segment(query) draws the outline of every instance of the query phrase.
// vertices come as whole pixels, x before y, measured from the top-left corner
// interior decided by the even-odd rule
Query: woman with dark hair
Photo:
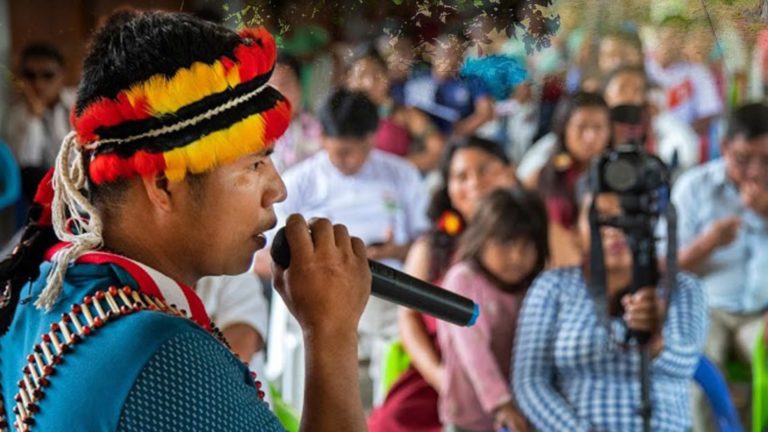
[[[473,299],[481,305],[481,312],[475,325],[470,328],[463,328],[442,322],[438,322],[438,338],[443,356],[444,372],[439,407],[440,416],[447,432],[478,431],[496,431],[503,427],[519,432],[528,431],[527,422],[514,401],[508,382],[508,372],[513,361],[511,354],[515,338],[517,317],[526,291],[536,276],[543,270],[548,257],[547,218],[545,207],[536,193],[522,189],[501,189],[493,192],[482,201],[471,225],[462,235],[458,252],[459,262],[452,266],[445,276],[444,288]]]
[[[630,329],[649,333],[652,414],[651,431],[686,431],[691,427],[689,387],[700,356],[706,332],[706,307],[700,282],[688,275],[678,274],[676,287],[668,298],[662,299],[666,286],[648,286],[631,293],[633,259],[624,231],[614,227],[601,227],[599,236],[604,251],[605,287],[605,302],[594,302],[596,295],[589,289],[590,267],[582,265],[545,271],[534,281],[525,298],[517,325],[512,383],[517,404],[536,429],[544,431],[642,431],[641,392],[639,377],[640,355],[637,343],[626,338]],[[584,180],[578,187],[578,233],[584,253],[589,254],[591,237],[589,213],[594,198],[599,218],[617,217],[622,211],[616,194],[590,195]]]
[[[350,67],[347,77],[347,87],[351,90],[362,91],[376,104],[379,110],[380,123],[375,136],[376,148],[404,157],[412,163],[423,173],[429,172],[436,168],[445,147],[445,139],[425,113],[415,108],[402,105],[395,102],[390,93],[390,82],[387,73],[387,63],[375,49],[370,48],[357,57]]]
[[[433,195],[427,215],[433,223],[431,231],[412,244],[405,265],[405,272],[424,280],[439,284],[447,270],[453,262],[459,236],[467,224],[471,222],[481,199],[497,188],[510,187],[517,184],[514,170],[502,148],[496,143],[476,137],[453,140],[446,150],[440,166],[442,185]],[[393,432],[418,430],[428,432],[441,430],[437,407],[438,394],[440,390],[442,369],[439,350],[436,344],[436,320],[409,309],[401,308],[399,318],[400,336],[404,347],[411,358],[411,365],[399,380],[393,384],[383,404],[373,412],[369,420],[369,430]]]
[[[275,225],[274,204],[284,200],[287,192],[269,157],[274,141],[286,130],[292,108],[282,95],[267,84],[275,62],[276,43],[264,28],[235,31],[179,13],[122,11],[112,15],[94,37],[86,57],[72,121],[75,130],[64,139],[55,166],[40,185],[27,227],[13,255],[0,265],[0,428],[86,431],[283,430],[263,400],[263,391],[208,317],[202,302],[190,287],[204,275],[241,274],[249,268],[254,252],[265,245],[264,232]],[[275,269],[274,284],[305,331],[308,385],[302,429],[317,431],[363,430],[364,418],[358,387],[347,385],[357,379],[357,324],[367,300],[371,281],[363,241],[349,236],[345,227],[321,219],[307,224],[300,215],[292,215],[285,225],[295,264],[289,270]]]
[[[561,102],[555,114],[553,125],[557,139],[555,149],[545,165],[536,173],[524,181],[526,185],[539,191],[545,201],[550,221],[550,244],[551,256],[550,267],[560,267],[581,263],[581,255],[576,241],[575,226],[577,211],[573,197],[576,181],[589,167],[592,160],[599,155],[611,145],[611,122],[609,109],[602,97],[597,93],[578,92]]]

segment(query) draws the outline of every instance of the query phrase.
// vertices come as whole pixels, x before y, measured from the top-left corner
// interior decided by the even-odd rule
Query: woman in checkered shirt
[[[512,383],[517,403],[532,424],[541,431],[642,431],[641,393],[639,377],[640,355],[636,345],[625,343],[627,328],[651,332],[652,431],[686,431],[691,427],[689,385],[700,356],[706,330],[706,311],[703,292],[698,281],[683,273],[678,276],[676,289],[671,295],[668,306],[659,300],[656,287],[646,287],[633,294],[627,292],[632,276],[632,257],[623,232],[616,228],[602,228],[602,241],[605,254],[607,297],[607,319],[602,322],[596,311],[588,287],[587,267],[569,267],[545,272],[533,283],[524,302],[519,321],[514,356]],[[590,230],[587,211],[593,197],[583,192],[578,200],[580,207],[578,230],[584,253],[589,250]],[[597,199],[598,212],[614,216],[620,209],[617,197],[600,194]]]

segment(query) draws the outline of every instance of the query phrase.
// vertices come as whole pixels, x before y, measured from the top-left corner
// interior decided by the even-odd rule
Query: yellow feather
[[[230,87],[233,88],[239,84],[240,84],[240,77],[239,70],[237,67],[233,67],[227,72],[226,79]]]
[[[183,147],[163,153],[167,167],[165,171],[166,177],[171,181],[178,181],[183,179],[187,172],[194,173],[200,173],[208,171],[217,166],[228,164],[246,155],[259,152],[265,148],[264,137],[265,125],[261,114],[255,114],[227,128],[211,133]]]

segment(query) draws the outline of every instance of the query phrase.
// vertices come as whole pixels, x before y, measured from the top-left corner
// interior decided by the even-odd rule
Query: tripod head
[[[589,188],[593,197],[608,193],[617,194],[622,213],[611,217],[604,217],[599,214],[596,205],[597,200],[593,199],[589,212],[589,217],[592,240],[590,259],[590,288],[596,301],[599,316],[606,314],[605,283],[604,253],[600,233],[601,226],[612,226],[620,229],[625,233],[633,258],[632,281],[629,292],[633,293],[643,287],[657,285],[660,278],[657,262],[655,228],[660,218],[675,210],[670,203],[670,172],[666,165],[657,157],[646,152],[637,141],[630,141],[606,152],[592,163],[589,174]],[[651,335],[639,332],[630,332],[629,336],[642,344],[647,343]],[[667,244],[675,246],[673,241]]]

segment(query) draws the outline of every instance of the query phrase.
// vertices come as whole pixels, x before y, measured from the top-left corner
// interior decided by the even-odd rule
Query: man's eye
[[[258,170],[260,167],[264,165],[264,161],[258,161],[253,164],[253,168],[254,170]]]

